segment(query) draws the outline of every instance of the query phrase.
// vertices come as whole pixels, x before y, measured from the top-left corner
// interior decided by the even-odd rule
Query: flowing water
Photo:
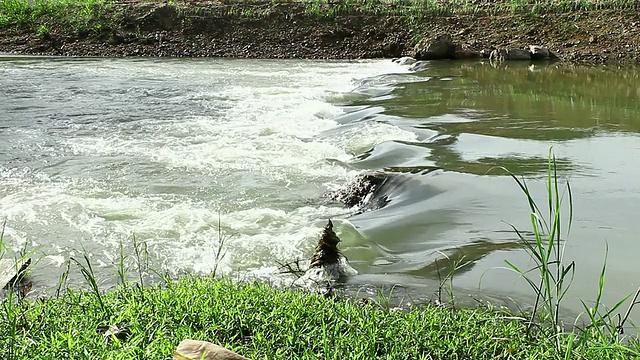
[[[525,268],[533,265],[509,225],[530,231],[528,205],[513,179],[495,167],[502,166],[527,179],[541,205],[545,205],[545,177],[548,151],[553,146],[561,176],[571,181],[575,214],[565,257],[576,262],[576,274],[567,305],[579,312],[578,299],[594,300],[600,271],[608,245],[607,303],[611,305],[640,286],[639,244],[640,182],[640,68],[504,65],[495,67],[479,62],[434,62],[418,73],[386,60],[353,62],[186,59],[76,59],[1,57],[0,62],[0,217],[6,220],[4,240],[13,252],[35,249],[38,261],[30,276],[37,290],[54,287],[67,259],[89,254],[102,284],[115,284],[120,244],[128,255],[133,253],[133,237],[147,245],[153,268],[176,273],[210,273],[213,269],[238,278],[283,282],[291,280],[280,272],[278,264],[309,257],[327,219],[334,219],[344,252],[359,274],[346,282],[354,288],[403,286],[408,297],[430,299],[447,271],[446,257],[472,262],[457,272],[453,284],[458,294],[514,299],[525,307],[533,298],[524,281],[505,268],[505,259]],[[380,205],[362,214],[322,198],[324,193],[341,188],[359,174],[374,170],[385,170],[392,178],[373,200]],[[225,257],[215,261],[222,240]]]

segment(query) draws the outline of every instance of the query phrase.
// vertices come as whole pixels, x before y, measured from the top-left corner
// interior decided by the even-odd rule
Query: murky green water
[[[367,271],[401,273],[415,281],[442,276],[445,254],[453,259],[463,258],[473,262],[458,272],[454,283],[472,293],[477,290],[500,297],[515,297],[521,304],[529,290],[516,275],[504,269],[506,258],[524,268],[533,266],[510,230],[510,223],[523,230],[530,230],[526,200],[514,181],[496,167],[503,166],[528,180],[541,207],[546,208],[545,178],[549,148],[553,148],[561,177],[570,181],[573,191],[574,219],[567,245],[567,261],[576,260],[577,271],[567,307],[580,309],[579,299],[590,300],[595,298],[599,273],[608,246],[607,298],[610,302],[628,295],[639,286],[638,246],[636,218],[640,206],[639,159],[640,153],[640,69],[509,64],[497,67],[481,63],[436,62],[423,72],[393,78],[394,88],[375,99],[360,99],[357,104],[380,109],[374,119],[415,132],[417,141],[393,141],[380,144],[354,162],[358,167],[415,170],[437,166],[443,170],[421,175],[409,175],[402,190],[391,194],[390,206],[351,219],[367,236],[370,246],[369,256],[361,258],[358,251],[349,252],[351,256],[362,260]]]
[[[640,201],[640,165],[640,69],[513,64],[496,67],[477,62],[438,62],[415,74],[388,61],[346,62],[237,60],[148,60],[4,58],[0,61],[0,214],[6,221],[5,240],[14,252],[24,247],[38,249],[44,255],[30,276],[41,291],[57,281],[63,262],[87,249],[104,284],[114,284],[119,243],[130,253],[132,235],[148,244],[156,268],[202,273],[213,270],[218,239],[218,217],[227,238],[219,270],[232,276],[286,282],[291,280],[279,273],[278,263],[309,257],[326,218],[335,219],[345,253],[359,274],[346,282],[351,288],[401,286],[413,301],[432,299],[447,265],[445,256],[471,262],[458,271],[453,283],[462,299],[468,294],[497,300],[513,298],[525,308],[532,298],[526,283],[505,268],[505,259],[524,267],[532,266],[510,226],[530,230],[527,202],[512,179],[495,167],[502,166],[527,179],[535,195],[544,206],[548,151],[553,147],[561,176],[571,181],[574,205],[573,225],[567,244],[567,259],[576,259],[576,277],[566,306],[579,312],[579,299],[593,299],[608,244],[607,301],[610,305],[640,286],[640,267],[637,263]],[[393,178],[372,201],[386,206],[358,214],[322,199],[324,193],[345,185],[358,174],[374,170],[387,171]]]

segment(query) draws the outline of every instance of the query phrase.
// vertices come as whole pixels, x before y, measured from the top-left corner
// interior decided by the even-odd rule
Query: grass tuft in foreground
[[[535,326],[546,326],[556,333],[555,345],[559,353],[565,353],[567,358],[571,358],[573,349],[588,348],[595,345],[605,348],[622,348],[622,330],[634,306],[638,304],[639,288],[630,302],[624,316],[618,314],[631,295],[626,296],[612,307],[606,308],[601,301],[604,291],[606,268],[606,252],[598,284],[596,298],[591,308],[582,300],[586,322],[575,332],[565,335],[565,327],[561,320],[562,303],[570,288],[576,271],[576,262],[565,258],[565,251],[573,219],[573,198],[569,182],[562,183],[559,178],[556,158],[550,148],[548,158],[548,165],[546,177],[546,196],[547,208],[545,213],[537,204],[525,179],[517,177],[504,168],[515,181],[525,196],[530,210],[530,219],[533,238],[527,238],[517,227],[512,227],[527,251],[535,265],[529,269],[523,269],[505,259],[510,268],[521,276],[530,286],[535,296],[533,311],[529,316],[528,332]],[[626,357],[639,357],[640,353],[628,347]],[[566,348],[562,341],[564,335],[573,340],[569,344],[571,348]],[[566,224],[566,233],[562,233]]]
[[[566,238],[568,238],[573,220],[573,201],[571,189],[568,181],[563,189],[558,180],[557,165],[555,158],[550,150],[549,155],[546,186],[547,214],[543,213],[532,196],[526,181],[511,174],[525,196],[529,205],[533,239],[528,239],[516,228],[511,226],[527,250],[535,264],[534,268],[527,270],[521,269],[507,260],[508,265],[525,279],[532,289],[537,298],[531,316],[533,321],[539,319],[551,325],[559,333],[562,329],[560,318],[561,304],[572,282],[575,272],[575,261],[565,261]],[[562,235],[563,221],[563,198],[568,198],[568,214],[566,235]],[[530,274],[535,273],[538,279]]]

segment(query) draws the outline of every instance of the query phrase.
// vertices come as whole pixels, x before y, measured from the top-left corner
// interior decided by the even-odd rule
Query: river
[[[565,260],[576,260],[576,275],[566,303],[571,312],[580,312],[579,299],[594,300],[601,268],[608,247],[605,303],[611,305],[640,286],[639,255],[640,169],[640,69],[508,63],[495,67],[483,62],[434,62],[418,73],[388,61],[308,61],[205,59],[82,59],[0,56],[0,217],[5,220],[4,241],[14,255],[26,248],[37,261],[29,275],[37,291],[54,288],[68,258],[89,255],[101,285],[115,285],[121,243],[126,254],[133,255],[133,238],[146,245],[151,269],[172,274],[207,274],[213,270],[240,279],[287,283],[279,264],[309,257],[327,219],[332,218],[343,241],[341,247],[358,274],[347,281],[348,287],[366,289],[401,288],[411,302],[432,299],[447,268],[446,257],[470,262],[456,273],[453,284],[458,296],[514,300],[525,307],[533,298],[525,282],[506,268],[505,259],[526,269],[533,265],[510,226],[531,230],[527,201],[512,178],[495,167],[503,166],[526,179],[544,210],[547,157],[551,147],[557,159],[560,178],[571,181],[574,215]],[[386,206],[361,213],[326,200],[322,194],[341,188],[361,173],[383,169],[395,179],[375,200]],[[222,240],[224,257],[215,261]]]

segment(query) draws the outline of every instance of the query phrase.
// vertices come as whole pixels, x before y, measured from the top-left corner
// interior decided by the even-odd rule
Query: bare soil
[[[87,31],[79,31],[55,22],[48,22],[50,31],[44,34],[33,29],[13,27],[4,29],[0,35],[0,52],[20,54],[121,57],[127,56],[220,57],[336,59],[385,58],[412,55],[414,45],[424,36],[448,33],[458,42],[480,50],[501,47],[518,48],[533,44],[547,47],[563,61],[616,64],[640,64],[640,10],[600,10],[536,15],[528,14],[430,16],[422,18],[360,14],[321,16],[309,14],[302,4],[293,3],[253,5],[225,5],[213,2],[177,3],[134,1],[111,6],[99,25]]]

